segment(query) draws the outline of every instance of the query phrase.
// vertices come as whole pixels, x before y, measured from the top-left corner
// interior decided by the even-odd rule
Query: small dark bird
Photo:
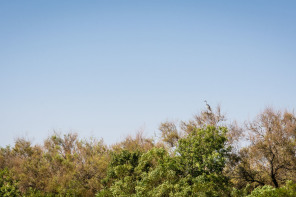
[[[203,102],[205,102],[207,107],[208,111],[212,112],[210,105],[208,104],[206,100]]]

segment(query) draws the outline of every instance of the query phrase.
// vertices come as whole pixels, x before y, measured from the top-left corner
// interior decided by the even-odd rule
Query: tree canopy
[[[0,152],[0,196],[96,196],[100,197],[119,196],[157,196],[161,197],[172,196],[231,196],[235,197],[242,196],[256,197],[271,196],[296,196],[296,116],[290,111],[277,111],[268,107],[253,120],[241,126],[234,122],[227,122],[226,118],[221,112],[220,107],[214,109],[209,106],[190,120],[178,122],[172,122],[166,121],[159,126],[160,137],[147,137],[140,131],[134,136],[128,136],[120,142],[113,145],[107,146],[103,141],[92,138],[81,140],[77,134],[67,134],[63,135],[55,133],[47,138],[42,145],[35,145],[23,138],[18,138],[13,146],[1,147]]]

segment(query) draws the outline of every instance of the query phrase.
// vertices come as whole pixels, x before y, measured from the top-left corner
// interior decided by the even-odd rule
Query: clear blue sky
[[[170,120],[186,120],[204,107],[204,99],[213,106],[220,104],[230,119],[244,120],[251,119],[268,105],[280,109],[295,109],[296,102],[296,1],[274,1],[270,0],[252,1],[172,1],[151,0],[147,1],[115,1],[111,0],[99,1],[10,1],[0,1],[0,146],[13,145],[15,137],[26,137],[38,144],[55,130],[65,133],[72,131],[76,132],[82,137],[102,137],[108,145],[141,128],[145,129],[147,135],[153,135],[161,121]]]

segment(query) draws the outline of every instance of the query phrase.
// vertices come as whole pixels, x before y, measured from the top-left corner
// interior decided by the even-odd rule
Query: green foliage
[[[227,140],[226,135],[227,129],[223,127],[215,128],[217,127],[209,126],[205,129],[196,129],[187,136],[187,137],[180,140],[176,151],[179,156],[180,160],[180,164],[185,176],[189,174],[194,177],[196,177],[205,174],[207,175],[212,174],[217,174],[221,173],[225,165],[228,153],[231,151],[230,147],[226,147]]]
[[[27,139],[17,139],[13,147],[0,148],[0,196],[50,197],[61,196],[90,196],[105,197],[122,196],[165,197],[169,196],[180,197],[187,196],[220,197],[226,196],[237,197],[292,197],[296,196],[296,178],[295,173],[296,159],[295,155],[296,117],[290,113],[279,113],[269,110],[260,115],[258,120],[248,126],[251,131],[249,146],[233,151],[232,146],[235,140],[239,139],[240,135],[239,127],[223,127],[224,116],[217,109],[217,114],[208,106],[208,110],[204,111],[190,122],[181,122],[181,130],[173,123],[167,122],[160,125],[161,136],[157,142],[154,138],[146,138],[141,131],[133,137],[129,136],[116,144],[108,147],[100,140],[93,139],[85,140],[79,140],[76,134],[69,134],[63,135],[55,134],[46,139],[42,145],[33,145]]]
[[[250,195],[247,196],[249,197],[279,197],[279,193],[277,189],[269,185],[266,185],[262,187],[258,187],[254,189]]]
[[[225,166],[231,147],[226,145],[227,139],[226,135],[228,130],[224,127],[220,127],[208,126],[204,128],[195,129],[185,138],[179,140],[179,144],[176,150],[179,170],[181,172],[181,176],[187,179],[188,184],[191,185],[193,194],[197,194],[200,196],[219,196],[226,195],[227,191],[228,183],[227,177],[223,174],[223,170]]]
[[[291,181],[287,181],[286,185],[280,188],[275,188],[269,185],[267,185],[260,187],[255,188],[250,195],[246,196],[249,197],[295,197],[296,195],[296,184]]]
[[[226,137],[227,129],[222,127],[217,128],[212,125],[203,129],[196,129],[187,136],[179,141],[175,154],[169,154],[167,150],[162,148],[154,148],[145,153],[137,151],[133,152],[124,150],[119,153],[114,153],[109,167],[107,179],[104,180],[105,188],[98,193],[97,196],[196,196],[217,196],[226,195],[228,180],[222,173],[225,165],[230,148],[226,146]]]
[[[234,187],[232,189],[231,193],[231,197],[242,197],[246,196],[251,193],[252,190],[251,189],[250,185],[248,184],[247,183],[246,187],[242,188],[243,189],[238,189]]]
[[[136,181],[138,178],[136,173],[134,172],[136,167],[138,164],[139,159],[142,153],[138,151],[134,152],[130,152],[126,150],[124,150],[119,153],[114,153],[113,152],[112,157],[108,171],[107,176],[103,181],[103,183],[107,186],[111,185],[110,186],[109,190],[106,189],[100,194],[102,197],[102,193],[106,193],[106,195],[110,193],[112,193],[112,195],[130,195],[134,193],[135,191],[135,185]]]
[[[4,169],[0,171],[0,196],[7,197],[14,197],[21,196],[20,193],[19,189],[18,191],[18,186],[17,182],[13,179],[12,175],[9,171],[8,169]]]
[[[285,185],[281,187],[277,188],[274,187],[270,185],[266,185],[257,187],[255,189],[251,190],[251,186],[249,183],[246,187],[239,190],[240,189],[233,188],[231,195],[233,197],[295,197],[296,195],[296,184],[291,181],[287,181]]]
[[[138,174],[140,178],[136,186],[136,194],[139,196],[167,196],[175,190],[174,186],[178,179],[177,172],[176,174],[177,168],[176,163],[174,159],[170,157],[168,153],[165,149],[161,148],[154,148],[141,156],[139,163],[136,169],[136,173]]]

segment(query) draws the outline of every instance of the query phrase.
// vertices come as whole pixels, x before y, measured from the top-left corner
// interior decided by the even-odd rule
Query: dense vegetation
[[[0,149],[0,196],[96,196],[100,197],[109,196],[218,196],[231,196],[235,197],[244,196],[252,197],[279,196],[296,196],[296,118],[293,113],[286,111],[278,111],[268,108],[251,121],[242,126],[235,123],[229,123],[221,113],[219,106],[215,111],[209,107],[191,120],[179,123],[167,122],[162,123],[159,128],[159,137],[152,138],[146,137],[140,132],[133,137],[129,136],[120,142],[111,146],[105,145],[103,141],[94,139],[82,140],[75,134],[60,135],[55,133],[44,141],[43,145],[33,145],[28,139],[17,139],[13,147],[9,146]]]

